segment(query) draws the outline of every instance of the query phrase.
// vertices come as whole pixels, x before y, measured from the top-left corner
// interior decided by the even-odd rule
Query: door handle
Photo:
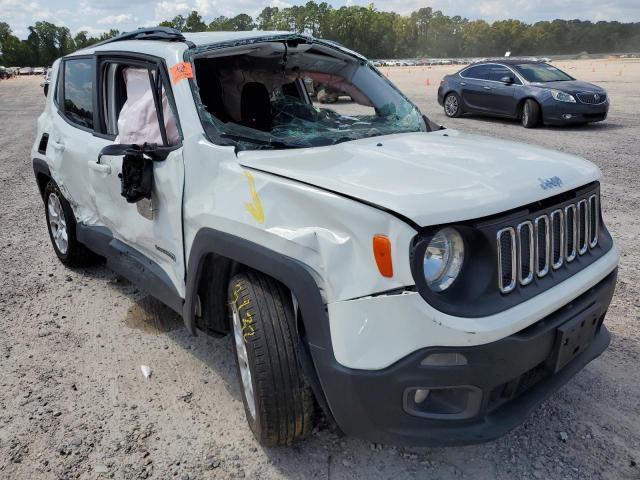
[[[64,151],[65,148],[64,144],[53,141],[49,143],[52,145],[51,146],[56,150],[60,151],[60,152]]]
[[[462,86],[466,86],[467,85],[466,82],[460,82],[461,87]]]
[[[489,86],[487,86],[482,87],[486,90],[490,90],[493,88]]]
[[[89,161],[88,164],[89,168],[102,173],[110,174],[111,172],[111,166],[109,165],[97,163],[98,162]]]

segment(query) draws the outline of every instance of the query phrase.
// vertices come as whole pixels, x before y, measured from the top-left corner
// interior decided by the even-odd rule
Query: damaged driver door
[[[114,142],[103,148],[97,158],[89,161],[90,176],[95,194],[95,200],[100,220],[111,232],[116,241],[111,244],[119,251],[121,259],[128,256],[126,268],[142,270],[131,273],[144,283],[160,285],[160,292],[155,286],[156,294],[171,306],[171,294],[184,297],[184,261],[182,227],[182,195],[184,180],[184,167],[181,141],[167,76],[162,63],[110,56],[98,60],[101,98],[101,125],[105,138],[112,138]]]

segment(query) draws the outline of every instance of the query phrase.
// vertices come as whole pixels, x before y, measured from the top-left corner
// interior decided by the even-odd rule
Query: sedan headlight
[[[553,98],[558,101],[572,103],[576,103],[575,99],[572,95],[562,91],[556,90],[551,89],[550,91]]]
[[[424,275],[428,285],[434,292],[440,292],[448,288],[454,282],[461,270],[464,259],[464,242],[458,231],[453,228],[448,227],[438,231],[433,237],[429,243],[424,253],[423,266]]]

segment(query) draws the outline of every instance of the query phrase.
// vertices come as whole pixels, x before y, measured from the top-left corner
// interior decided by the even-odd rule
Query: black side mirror
[[[43,87],[43,89],[45,97],[48,95],[49,84],[48,83],[44,83],[46,84]]]
[[[502,77],[500,81],[504,83],[505,84],[513,84],[515,81],[513,77],[509,76],[504,76],[506,77]]]

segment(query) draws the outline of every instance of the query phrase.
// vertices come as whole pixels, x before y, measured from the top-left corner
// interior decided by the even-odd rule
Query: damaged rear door
[[[57,108],[57,114],[53,115],[50,130],[44,132],[48,135],[48,143],[46,147],[46,157],[53,177],[67,200],[72,205],[77,222],[92,225],[98,222],[93,190],[90,188],[88,159],[96,156],[101,148],[100,141],[94,135],[97,113],[96,100],[94,92],[95,74],[95,58],[91,55],[69,57],[61,60],[58,68],[56,86],[54,93],[54,103]]]
[[[143,271],[138,273],[137,279],[147,283],[160,281],[170,286],[179,297],[184,297],[184,263],[182,221],[182,198],[184,179],[184,168],[181,137],[178,126],[176,110],[163,61],[154,57],[109,53],[97,57],[99,117],[101,136],[112,141],[97,157],[89,161],[95,200],[100,220],[116,238],[135,251],[128,254],[143,265]],[[169,298],[162,299],[173,307]],[[146,276],[150,271],[156,278]]]

